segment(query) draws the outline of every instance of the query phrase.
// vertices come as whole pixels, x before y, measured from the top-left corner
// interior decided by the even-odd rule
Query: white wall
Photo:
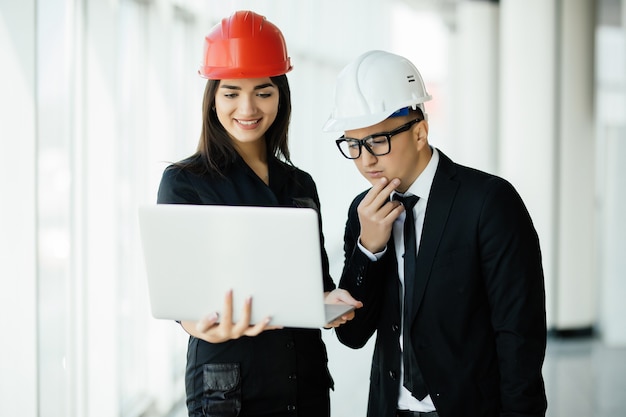
[[[453,66],[463,70],[454,72],[450,94],[456,99],[448,101],[454,110],[449,119],[452,131],[450,137],[451,145],[454,149],[456,162],[492,173],[498,173],[499,125],[499,77],[500,7],[497,3],[485,1],[463,1],[458,4],[456,15],[456,24],[452,32],[454,36],[454,46],[450,51]]]
[[[556,91],[557,99],[556,117],[557,121],[556,160],[557,205],[555,210],[557,231],[555,236],[557,240],[555,286],[551,289],[555,303],[552,320],[556,329],[573,329],[591,327],[597,319],[597,300],[598,276],[595,269],[595,231],[594,214],[595,156],[596,138],[594,130],[594,88],[593,84],[594,62],[594,11],[595,3],[591,0],[562,1],[559,12],[560,18],[557,79]]]
[[[596,132],[598,139],[596,148],[597,166],[597,173],[595,193],[596,220],[598,225],[596,256],[600,281],[598,293],[599,313],[599,327],[603,338],[609,346],[626,346],[626,327],[623,319],[626,315],[626,256],[626,223],[624,213],[626,213],[626,171],[624,161],[626,161],[626,2],[622,1],[623,18],[621,26],[602,26],[597,29],[596,36],[598,70],[595,79],[597,91],[596,104]]]
[[[0,415],[7,416],[15,415],[34,416],[37,411],[37,339],[36,335],[37,295],[36,283],[37,265],[36,207],[36,136],[34,91],[35,87],[35,1],[0,0],[0,61],[2,65],[0,83],[0,278],[3,288],[0,292],[0,332],[2,339],[0,346]]]
[[[555,277],[555,228],[556,186],[556,126],[558,121],[555,116],[556,102],[555,91],[557,68],[556,52],[557,38],[555,23],[557,18],[556,0],[510,0],[501,2],[500,84],[499,173],[514,184],[527,206],[540,238],[548,296],[547,305],[549,320],[554,314],[554,301],[551,296]]]

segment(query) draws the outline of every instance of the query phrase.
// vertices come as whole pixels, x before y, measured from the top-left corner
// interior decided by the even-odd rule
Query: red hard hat
[[[214,79],[230,79],[271,77],[287,73],[292,69],[284,38],[280,30],[263,16],[250,11],[238,11],[229,17],[222,19],[221,23],[215,25],[205,37],[203,62],[198,71],[203,78]]]

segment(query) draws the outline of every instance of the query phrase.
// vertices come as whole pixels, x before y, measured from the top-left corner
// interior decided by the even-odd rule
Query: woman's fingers
[[[231,338],[235,339],[240,337],[244,335],[246,331],[250,326],[251,310],[252,300],[250,296],[245,299],[240,319],[237,323],[235,323],[231,330]]]
[[[268,328],[268,324],[271,322],[271,318],[267,317],[258,323],[253,326],[248,327],[244,334],[247,336],[255,336],[271,328]],[[279,328],[281,327],[275,326],[272,328]]]
[[[208,315],[195,323],[195,328],[199,335],[197,336],[211,343],[219,343],[239,338],[243,336],[255,336],[266,330],[283,328],[280,326],[269,326],[271,319],[269,316],[253,325],[251,324],[252,310],[252,297],[247,297],[244,303],[239,320],[235,324],[233,321],[233,293],[231,289],[225,294],[223,309],[221,316],[216,312]]]
[[[214,326],[217,322],[219,318],[219,316],[217,312],[213,312],[199,320],[196,324],[196,330],[201,333],[205,333],[206,332]]]

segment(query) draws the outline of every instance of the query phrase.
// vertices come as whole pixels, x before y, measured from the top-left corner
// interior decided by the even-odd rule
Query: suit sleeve
[[[356,299],[363,302],[363,307],[356,310],[354,319],[335,329],[339,340],[343,344],[354,349],[363,347],[374,333],[378,324],[384,288],[382,268],[390,251],[377,261],[373,262],[358,248],[357,241],[360,235],[360,227],[356,210],[365,193],[354,200],[350,208],[344,234],[344,251],[345,261],[339,287],[345,289]]]
[[[197,192],[193,186],[186,173],[182,170],[174,166],[169,166],[164,172],[159,186],[157,198],[157,203],[162,204],[201,204],[201,200]]]
[[[482,267],[491,313],[492,325],[494,329],[501,381],[500,387],[502,410],[502,415],[513,416],[543,416],[546,408],[545,392],[542,375],[542,368],[546,345],[545,289],[540,248],[537,234],[524,204],[512,185],[498,178],[487,194],[480,217],[479,234]]]

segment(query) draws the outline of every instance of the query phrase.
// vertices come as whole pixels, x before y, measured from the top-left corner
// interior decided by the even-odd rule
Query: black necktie
[[[404,297],[403,320],[403,350],[404,378],[403,385],[419,400],[423,400],[428,394],[421,372],[418,366],[414,350],[412,344],[410,326],[411,322],[409,314],[410,308],[413,304],[413,295],[415,286],[416,274],[416,261],[417,253],[415,229],[415,220],[413,209],[420,197],[411,195],[401,196],[396,193],[393,198],[401,202],[405,208],[404,237]]]

